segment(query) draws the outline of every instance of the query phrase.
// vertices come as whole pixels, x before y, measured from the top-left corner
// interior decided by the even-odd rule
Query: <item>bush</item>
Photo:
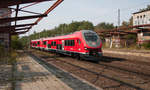
[[[23,47],[22,43],[19,39],[19,36],[12,36],[11,43],[11,48],[15,50],[22,49]]]
[[[143,43],[142,46],[146,49],[150,49],[150,42],[146,43]]]

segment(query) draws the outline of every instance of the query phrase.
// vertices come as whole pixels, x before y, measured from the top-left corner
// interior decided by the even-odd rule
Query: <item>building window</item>
[[[138,26],[140,24],[139,20],[138,22]]]
[[[144,20],[142,20],[142,24],[144,24]]]
[[[137,19],[139,19],[139,16],[137,16]]]
[[[144,19],[146,16],[147,15],[143,15]]]
[[[150,33],[143,33],[143,36],[150,36]]]
[[[137,21],[135,21],[135,26],[137,23]]]
[[[142,18],[142,16],[139,17]]]

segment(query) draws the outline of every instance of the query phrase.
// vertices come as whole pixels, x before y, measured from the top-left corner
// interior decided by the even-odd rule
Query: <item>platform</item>
[[[4,64],[0,64],[0,90],[11,90],[12,87],[11,83],[12,77],[12,65]]]
[[[53,75],[53,74],[46,69],[41,65],[35,61],[31,57],[27,55],[24,55],[19,58],[18,57],[18,61],[16,67],[15,78],[16,76],[15,90],[72,90],[72,88],[71,88],[64,83]]]

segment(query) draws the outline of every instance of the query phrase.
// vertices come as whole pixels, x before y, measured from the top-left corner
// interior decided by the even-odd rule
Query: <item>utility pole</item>
[[[120,26],[120,9],[118,9],[118,29]],[[121,46],[120,45],[120,35],[118,31],[118,36],[117,43],[117,47]]]
[[[120,25],[120,9],[118,9],[118,28]]]

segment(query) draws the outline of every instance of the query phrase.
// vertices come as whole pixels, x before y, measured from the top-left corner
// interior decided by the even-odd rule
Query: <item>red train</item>
[[[44,38],[39,39],[35,40],[32,40],[30,45],[31,45],[32,48],[36,48],[42,50],[50,51],[55,52],[61,54],[69,55],[75,57],[82,58],[88,60],[99,61],[102,56],[102,43],[99,37],[96,33],[96,32],[89,30],[83,30],[75,32],[72,34],[66,35],[54,37]]]

